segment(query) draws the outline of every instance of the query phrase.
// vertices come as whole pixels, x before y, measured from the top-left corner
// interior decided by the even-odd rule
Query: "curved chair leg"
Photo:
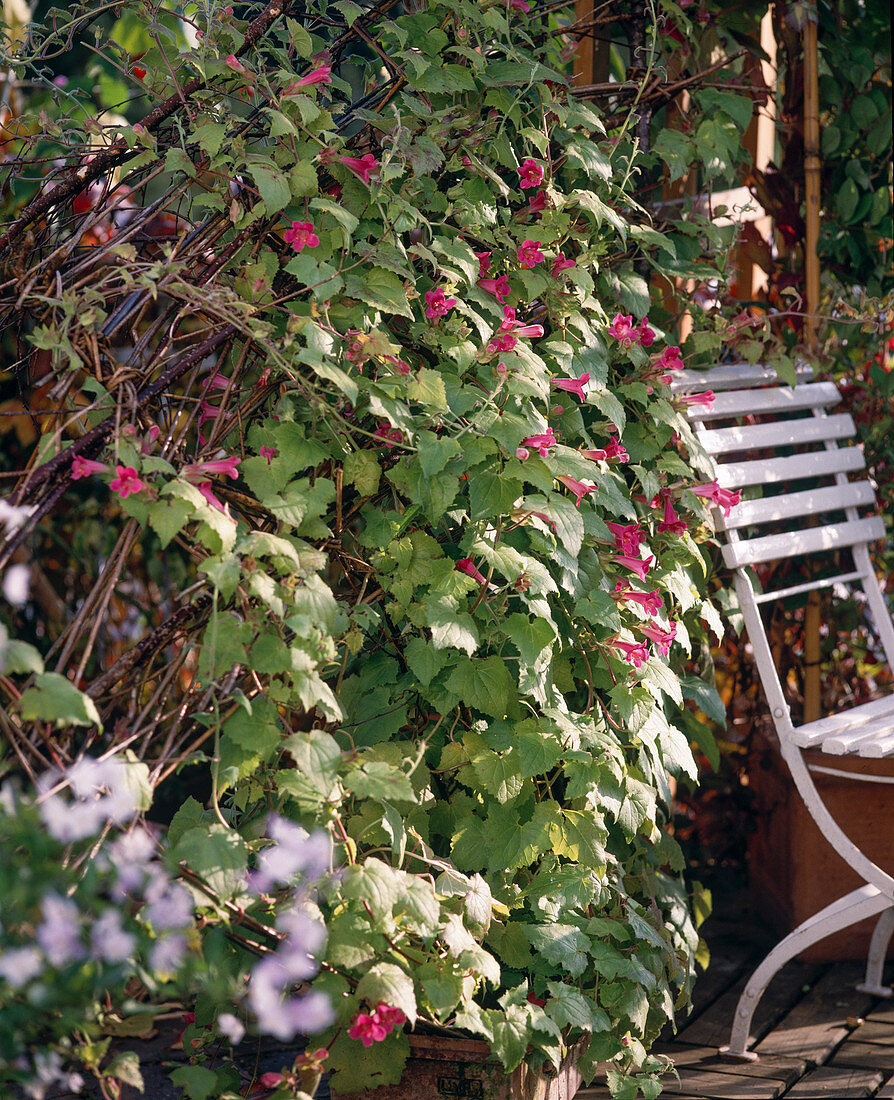
[[[888,907],[880,916],[872,935],[868,956],[865,980],[856,987],[858,991],[886,998],[894,997],[894,989],[890,986],[883,984],[882,977],[888,947],[894,931],[894,907]]]
[[[750,978],[738,1002],[729,1045],[720,1048],[720,1053],[749,1061],[757,1060],[758,1055],[747,1050],[750,1026],[757,1006],[770,981],[783,966],[802,951],[832,934],[885,910],[891,911],[891,900],[874,886],[867,885],[853,891],[827,906],[790,933],[769,953]]]

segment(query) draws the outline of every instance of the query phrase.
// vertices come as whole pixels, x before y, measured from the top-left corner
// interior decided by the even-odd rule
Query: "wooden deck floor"
[[[853,1100],[864,1097],[894,1100],[894,999],[884,1000],[859,993],[855,988],[863,973],[858,963],[810,964],[794,961],[775,977],[759,1005],[752,1030],[759,1060],[750,1064],[718,1057],[717,1047],[727,1042],[739,993],[759,960],[777,939],[760,928],[754,917],[736,905],[726,905],[728,912],[709,919],[703,930],[712,952],[711,965],[696,985],[693,1011],[680,1025],[676,1036],[668,1035],[652,1049],[673,1059],[679,1078],[665,1077],[663,1094],[676,1100]],[[578,1091],[575,1100],[610,1100],[608,1089],[598,1084]],[[894,964],[886,980],[894,980]]]

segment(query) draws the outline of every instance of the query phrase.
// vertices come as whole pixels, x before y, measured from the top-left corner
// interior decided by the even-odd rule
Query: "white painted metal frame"
[[[882,984],[883,965],[894,930],[894,879],[863,853],[827,810],[801,752],[806,748],[871,758],[894,755],[894,695],[797,728],[793,725],[760,613],[760,604],[813,590],[858,582],[863,589],[872,624],[890,665],[894,668],[894,628],[871,561],[867,545],[886,534],[880,516],[861,517],[859,509],[875,506],[874,492],[869,481],[849,482],[847,474],[865,467],[859,447],[837,445],[855,432],[851,417],[827,413],[841,398],[833,383],[813,383],[810,368],[799,368],[797,386],[780,385],[772,369],[744,364],[728,364],[705,371],[681,371],[672,385],[676,392],[717,390],[712,406],[692,405],[687,409],[696,437],[713,462],[715,475],[723,488],[747,488],[786,483],[783,493],[744,501],[725,518],[717,512],[717,526],[725,533],[724,562],[736,572],[734,584],[784,758],[804,802],[826,839],[866,883],[807,919],[772,950],[750,978],[737,1005],[730,1042],[720,1051],[748,1061],[758,1057],[748,1049],[751,1022],[762,993],[781,967],[809,946],[868,917],[879,916],[871,941],[865,977],[858,989],[889,998],[893,989]],[[764,593],[756,593],[748,567],[759,563],[843,548],[852,550],[853,570]],[[742,537],[745,530],[797,519],[793,530]],[[832,485],[788,491],[788,483],[820,477],[835,478]],[[891,778],[817,767],[817,772],[832,772],[858,781],[891,782]],[[773,456],[772,450],[814,444],[811,452]],[[845,518],[806,527],[805,519],[819,520],[826,513]],[[741,421],[733,427],[706,427],[704,422]],[[748,457],[752,449],[760,452],[760,458]],[[789,414],[812,413],[793,420]]]

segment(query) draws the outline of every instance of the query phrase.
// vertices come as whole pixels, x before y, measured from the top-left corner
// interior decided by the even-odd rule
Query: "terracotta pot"
[[[583,1079],[575,1067],[581,1051],[579,1047],[571,1050],[557,1073],[533,1072],[523,1064],[508,1075],[493,1056],[487,1043],[472,1039],[410,1034],[411,1053],[399,1083],[357,1093],[345,1094],[333,1093],[333,1100],[445,1100],[449,1098],[467,1098],[471,1100],[572,1100]]]

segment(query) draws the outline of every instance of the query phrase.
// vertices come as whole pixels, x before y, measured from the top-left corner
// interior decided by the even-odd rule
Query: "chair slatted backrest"
[[[853,440],[856,430],[851,416],[833,411],[842,398],[834,383],[813,381],[810,368],[799,367],[797,386],[782,385],[772,369],[744,364],[727,364],[705,371],[678,371],[671,386],[677,395],[713,389],[716,398],[710,405],[692,404],[686,409],[696,438],[710,457],[720,487],[743,492],[741,502],[725,517],[716,511],[717,528],[724,534],[723,557],[727,567],[737,570],[736,585],[777,728],[781,733],[792,728],[759,613],[759,604],[818,589],[857,584],[862,587],[871,622],[889,663],[894,667],[894,628],[872,564],[868,546],[885,536],[885,525],[878,511],[873,486],[865,477],[854,476],[866,468],[862,450]],[[755,591],[747,567],[796,557],[805,559],[806,581],[765,592]],[[841,563],[849,551],[852,565],[842,570]]]

